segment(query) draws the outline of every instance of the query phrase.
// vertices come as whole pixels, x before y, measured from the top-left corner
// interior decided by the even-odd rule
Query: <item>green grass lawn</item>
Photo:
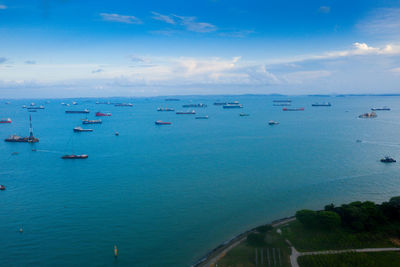
[[[322,230],[305,228],[299,221],[293,221],[286,226],[281,228],[283,233],[283,236],[290,240],[294,247],[299,251],[309,251],[332,250],[355,248],[364,248],[395,247],[394,243],[391,243],[387,234],[383,233],[355,233],[345,229],[341,228],[334,230]]]
[[[291,267],[289,258],[290,254],[290,250],[283,237],[276,233],[276,228],[266,234],[265,242],[266,244],[257,248],[249,245],[246,241],[231,250],[223,257],[217,263],[218,267],[249,267],[256,266],[255,257],[255,250],[258,249],[258,266],[274,266]],[[261,265],[261,249],[263,249],[263,265]],[[268,262],[268,257],[267,250],[269,253],[269,265]],[[275,260],[274,262],[273,252],[275,252]],[[280,265],[279,261],[278,254],[280,254]]]
[[[327,267],[389,267],[396,267],[400,266],[400,252],[370,252],[368,253],[346,253],[340,254],[320,255],[316,255],[302,256],[298,258],[298,262],[300,267],[318,267],[322,266]]]

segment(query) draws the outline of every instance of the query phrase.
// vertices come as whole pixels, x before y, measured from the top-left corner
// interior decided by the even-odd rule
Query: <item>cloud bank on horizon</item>
[[[22,97],[27,95],[40,97],[89,96],[144,96],[178,94],[226,94],[249,93],[321,94],[338,93],[400,93],[400,1],[387,1],[384,6],[378,1],[322,1],[310,1],[301,4],[296,1],[283,1],[279,3],[251,1],[215,1],[207,0],[184,4],[179,1],[170,1],[167,6],[162,0],[138,4],[121,1],[89,1],[82,3],[77,1],[47,2],[46,8],[28,1],[17,5],[13,1],[2,0],[0,4],[0,37],[0,91],[4,97]]]

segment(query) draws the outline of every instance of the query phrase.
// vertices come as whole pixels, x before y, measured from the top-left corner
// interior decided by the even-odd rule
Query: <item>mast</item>
[[[33,129],[31,119],[31,115],[29,116],[30,124],[30,139],[34,138],[33,137]]]

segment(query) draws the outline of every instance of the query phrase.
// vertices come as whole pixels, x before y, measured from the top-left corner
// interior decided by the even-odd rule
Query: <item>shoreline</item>
[[[217,262],[221,257],[223,255],[241,243],[247,238],[248,234],[252,233],[257,227],[251,229],[241,233],[226,241],[222,243],[213,249],[208,252],[193,264],[192,263],[191,267],[202,267],[209,266]],[[274,228],[281,225],[296,220],[295,216],[289,216],[291,217],[280,218],[282,219],[275,220],[270,223]]]

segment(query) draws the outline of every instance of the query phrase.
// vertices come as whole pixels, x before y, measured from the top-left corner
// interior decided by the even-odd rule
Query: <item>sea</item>
[[[190,266],[215,247],[244,231],[280,218],[291,216],[299,209],[320,209],[331,203],[338,205],[356,200],[382,202],[400,194],[400,163],[387,164],[379,162],[382,157],[391,156],[400,161],[400,96],[336,96],[221,95],[217,96],[178,96],[179,101],[165,101],[165,97],[139,98],[106,98],[0,100],[0,118],[12,118],[12,124],[0,124],[0,139],[13,135],[29,136],[29,115],[32,119],[34,136],[41,140],[37,144],[0,142],[0,183],[7,187],[0,193],[0,266]],[[273,106],[273,99],[292,99],[292,108],[304,106],[305,111],[282,111],[283,106]],[[103,124],[81,125],[82,118],[95,119],[96,111],[113,113],[111,117],[102,117]],[[377,111],[377,118],[362,119],[357,117],[372,107],[390,106],[391,111]],[[179,111],[196,110],[196,115],[178,115],[173,112],[158,112],[157,107],[169,107]],[[243,109],[225,109],[212,103],[238,101],[243,105]],[[61,160],[64,154],[87,154],[89,159],[73,160]],[[46,109],[29,112],[21,106],[33,103]],[[96,102],[133,103],[133,107],[118,107],[111,104],[95,104]],[[183,104],[205,103],[206,108],[182,108]],[[66,114],[65,110],[78,110],[89,109],[90,114]],[[93,132],[74,133],[75,126],[93,128]],[[311,107],[316,102],[330,102],[332,107]],[[156,120],[169,121],[172,125],[155,125]],[[278,121],[278,125],[268,125],[269,120]],[[207,114],[210,119],[194,119]],[[118,250],[118,256],[114,257],[114,245]],[[245,112],[250,116],[239,116]],[[72,104],[67,107],[62,102]]]

